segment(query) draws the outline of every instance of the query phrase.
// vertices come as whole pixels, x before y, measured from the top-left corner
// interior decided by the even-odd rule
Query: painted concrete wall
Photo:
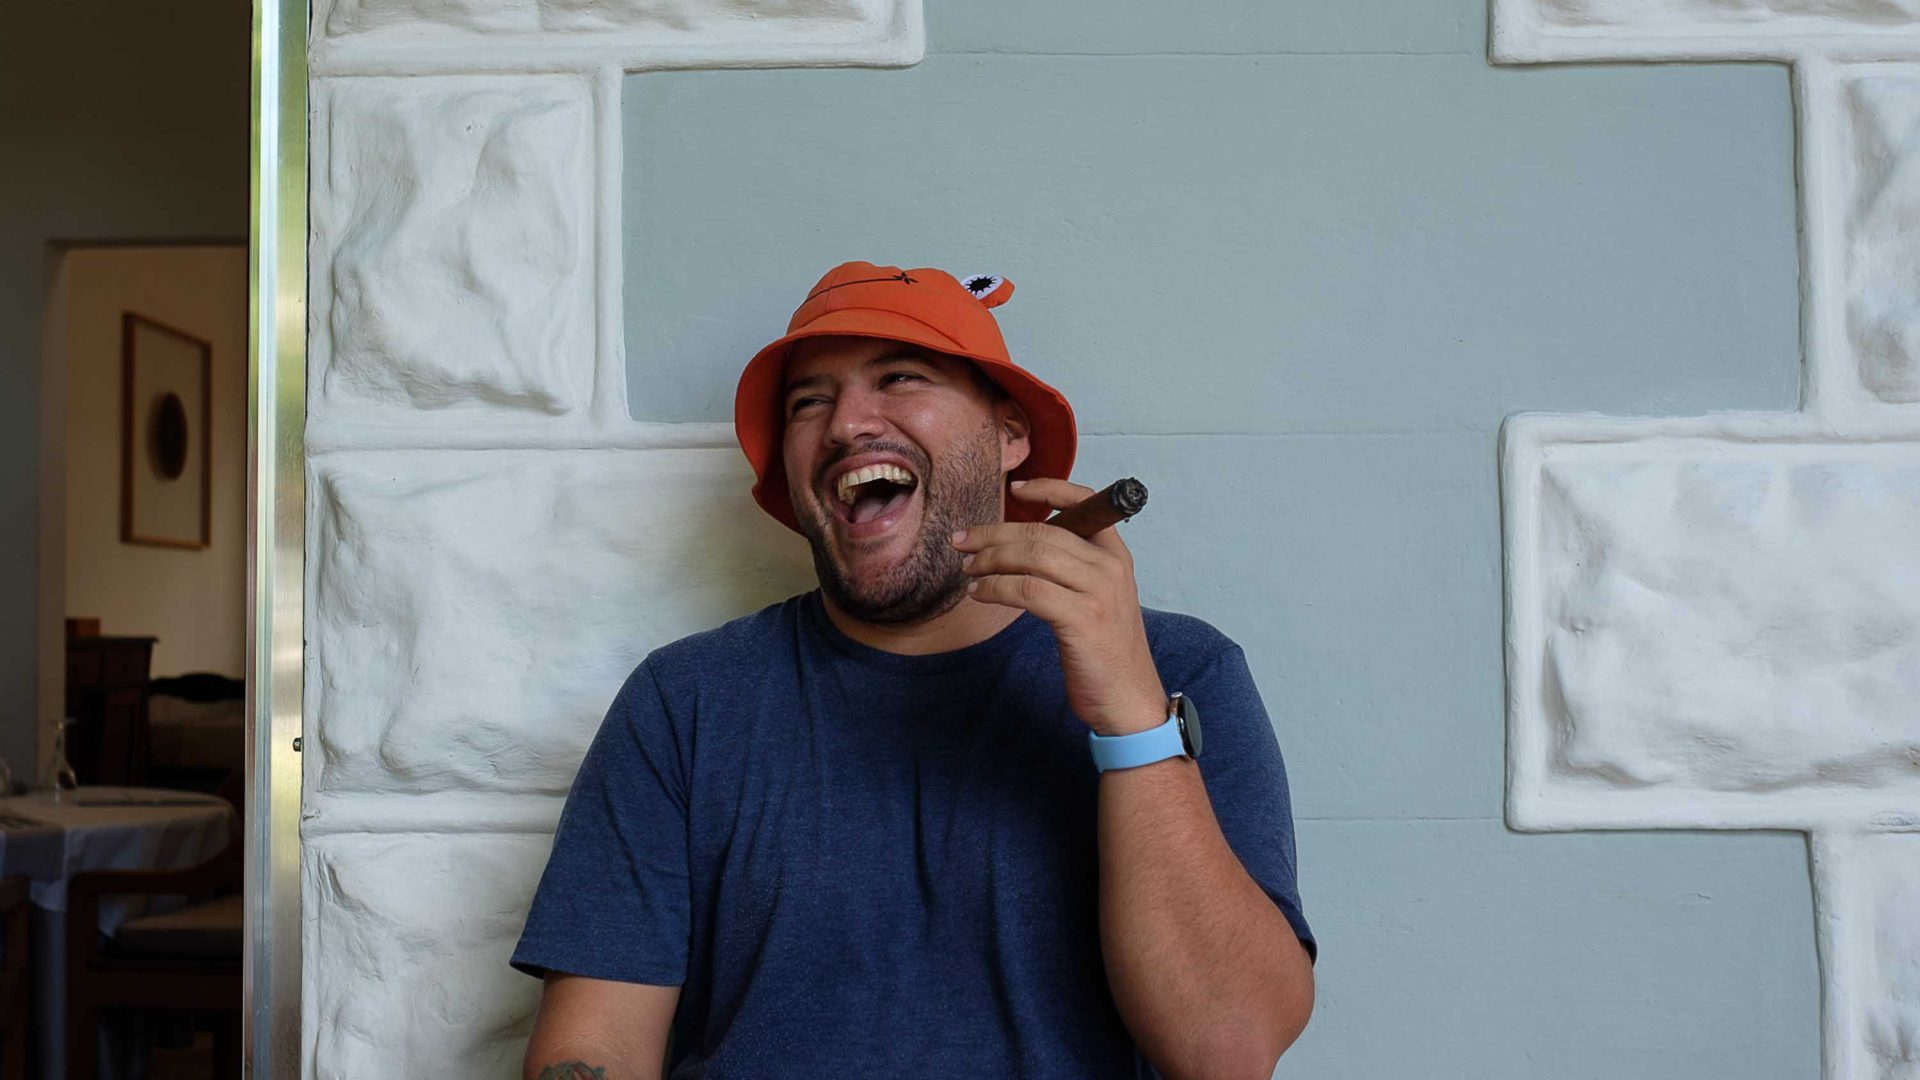
[[[62,349],[67,359],[66,490],[66,614],[100,618],[103,633],[157,636],[151,666],[156,676],[208,670],[239,679],[245,669],[247,413],[247,248],[239,247],[93,248],[71,251],[63,262],[66,326]],[[125,543],[120,540],[122,407],[121,315],[131,310],[209,341],[212,347],[213,384],[211,545],[196,551]]]
[[[1474,3],[1233,5],[1203,23],[1148,4],[930,7],[928,59],[911,70],[645,73],[627,81],[625,124],[627,392],[636,418],[725,420],[739,363],[774,335],[820,270],[844,257],[1010,275],[1020,290],[997,314],[1015,352],[1072,398],[1088,438],[1075,478],[1093,486],[1137,474],[1155,491],[1151,510],[1126,527],[1148,603],[1203,615],[1245,644],[1289,762],[1308,915],[1325,935],[1318,1014],[1279,1075],[1323,1078],[1608,1076],[1803,1080],[1819,1071],[1819,1007],[1807,846],[1799,834],[1525,836],[1502,824],[1501,544],[1496,443],[1507,413],[1544,408],[1654,414],[1793,407],[1799,376],[1792,107],[1786,70],[1767,66],[1504,70],[1488,65]]]
[[[618,681],[650,649],[804,587],[810,560],[784,541],[784,528],[752,515],[743,458],[716,424],[640,424],[627,416],[621,302],[622,72],[643,66],[915,62],[924,42],[918,2],[872,0],[584,7],[562,0],[486,0],[453,8],[428,0],[323,0],[314,11],[311,178],[308,590],[303,806],[303,1068],[306,1076],[355,1079],[405,1069],[442,1076],[516,1076],[539,985],[507,968],[567,785]]]
[[[1920,1067],[1920,714],[1913,708],[1920,670],[1920,523],[1913,494],[1919,473],[1920,235],[1914,228],[1920,183],[1920,38],[1911,3],[1853,0],[1726,5],[1710,0],[1495,0],[1493,52],[1516,63],[1681,57],[1760,57],[1792,64],[1801,212],[1803,391],[1796,410],[1683,418],[1535,414],[1511,417],[1503,434],[1502,481],[1506,550],[1510,824],[1528,830],[1640,828],[1800,829],[1810,837],[1823,998],[1823,1076],[1829,1080],[1905,1080]]]
[[[45,485],[57,493],[65,472],[41,467],[41,327],[50,267],[49,240],[240,240],[247,232],[249,6],[239,0],[181,5],[9,5],[0,39],[0,702],[0,756],[18,766],[35,754],[34,700],[42,694],[46,722],[58,715],[61,661],[56,648],[44,673],[36,668],[37,633],[50,628],[57,647],[60,610],[47,610],[45,627],[37,627],[38,517]]]
[[[1880,0],[1728,5],[1721,0],[1495,0],[1499,59],[1771,57],[1785,66],[1490,67],[1483,10],[1463,0],[1224,5],[1202,20],[1170,4],[937,5],[815,2],[735,21],[708,7],[594,9],[543,0],[335,0],[316,9],[306,839],[305,1071],[354,1078],[406,1061],[461,1075],[512,1075],[537,989],[505,968],[565,785],[619,675],[650,648],[810,584],[805,551],[752,507],[724,414],[732,376],[825,265],[854,256],[1008,273],[1021,291],[1000,313],[1015,350],[1073,395],[1088,429],[1081,480],[1136,473],[1155,485],[1155,507],[1129,527],[1148,602],[1206,616],[1246,645],[1290,763],[1307,908],[1323,938],[1320,1010],[1281,1075],[1893,1079],[1913,1072],[1914,950],[1898,913],[1913,887],[1903,716],[1883,717],[1913,628],[1903,601],[1870,625],[1868,596],[1899,577],[1903,471],[1908,306],[1875,267],[1909,267],[1906,70],[1840,71],[1828,57],[1894,55],[1911,46]],[[1816,677],[1791,684],[1858,709],[1832,730],[1794,738],[1795,715],[1739,712],[1738,682],[1797,663]],[[1646,582],[1678,617],[1726,600],[1690,639],[1660,634],[1662,608],[1630,605]],[[1772,778],[1689,750],[1692,737],[1722,740],[1734,764],[1800,753]],[[914,63],[904,70],[667,73],[662,69]],[[1550,654],[1584,697],[1541,698],[1533,674]],[[1873,565],[1857,571],[1819,559],[1865,536]],[[1812,568],[1827,576],[1762,603],[1773,580]],[[1514,423],[1499,457],[1502,417],[1539,408],[1582,413]],[[1608,420],[1594,410],[1636,418],[1743,410],[1713,421]],[[1697,688],[1671,674],[1691,658],[1720,673]]]

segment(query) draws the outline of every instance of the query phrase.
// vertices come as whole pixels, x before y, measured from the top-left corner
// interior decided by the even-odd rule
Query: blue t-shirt
[[[1068,708],[1052,628],[1028,612],[990,639],[947,653],[902,656],[857,643],[832,626],[817,589],[654,651],[623,685],[578,771],[513,964],[530,975],[552,970],[609,980],[683,986],[673,1025],[673,1078],[905,1076],[1152,1077],[1110,998],[1097,931],[1097,778],[1084,725]],[[1239,646],[1201,619],[1148,609],[1144,621],[1162,683],[1195,699],[1204,738],[1199,768],[1228,845],[1292,924],[1311,955],[1318,955],[1297,895],[1294,835],[1282,755]]]

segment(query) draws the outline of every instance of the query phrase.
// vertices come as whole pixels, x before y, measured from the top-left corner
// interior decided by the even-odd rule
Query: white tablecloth
[[[66,911],[68,881],[75,874],[96,870],[184,868],[210,858],[227,845],[232,824],[232,808],[223,799],[196,793],[120,787],[85,787],[65,793],[58,803],[47,792],[0,800],[0,876],[24,874],[31,878],[30,893],[33,904],[51,911]],[[103,905],[101,932],[109,933],[131,913],[127,904]],[[6,827],[6,818],[26,819],[37,824],[23,827]]]
[[[223,799],[186,792],[114,787],[83,787],[54,802],[48,792],[0,800],[0,876],[27,874],[34,911],[34,1024],[39,1044],[39,1076],[57,1080],[64,1074],[65,960],[64,928],[68,883],[73,875],[93,870],[178,869],[195,865],[219,853],[229,841],[234,811]],[[99,927],[106,935],[148,906],[142,899],[109,899],[101,904]],[[103,1058],[103,1075],[115,1074],[111,1053]]]

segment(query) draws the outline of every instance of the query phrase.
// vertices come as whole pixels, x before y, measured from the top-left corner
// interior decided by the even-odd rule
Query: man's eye
[[[823,398],[810,396],[797,399],[789,406],[789,413],[796,413],[806,406],[824,401]]]
[[[883,376],[882,381],[883,385],[896,378],[921,379],[922,377],[916,374],[909,372],[893,372]]]

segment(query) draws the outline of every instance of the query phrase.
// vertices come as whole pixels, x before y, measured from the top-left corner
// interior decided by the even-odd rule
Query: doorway
[[[43,675],[34,754],[14,769],[1,768],[4,875],[27,883],[21,903],[31,958],[25,1004],[31,1076],[238,1076],[242,1025],[242,825],[246,800],[248,249],[239,242],[51,244],[46,305],[42,322],[40,668]],[[153,972],[136,984],[125,977],[135,969]]]

